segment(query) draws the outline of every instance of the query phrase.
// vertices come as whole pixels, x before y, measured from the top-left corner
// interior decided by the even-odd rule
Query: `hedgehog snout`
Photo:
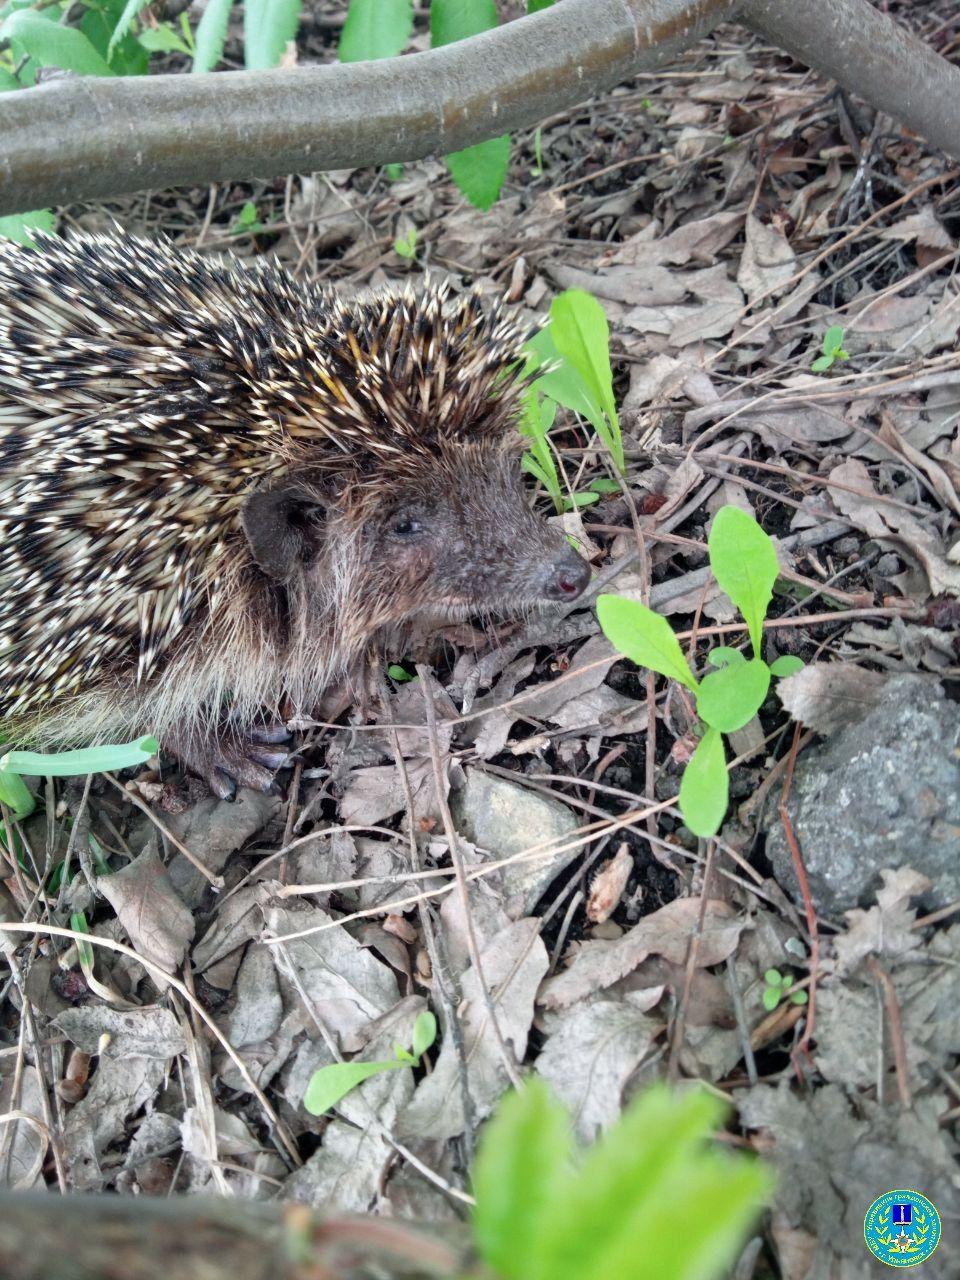
[[[568,545],[552,562],[544,590],[544,595],[547,599],[555,601],[573,601],[582,594],[591,579],[591,570],[589,564]]]

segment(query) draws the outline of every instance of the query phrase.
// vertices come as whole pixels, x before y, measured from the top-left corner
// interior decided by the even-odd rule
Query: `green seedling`
[[[829,326],[822,337],[822,354],[814,360],[811,366],[812,371],[819,373],[828,371],[837,360],[845,361],[849,359],[849,353],[843,348],[844,330],[840,325]]]
[[[349,1092],[375,1075],[405,1067],[419,1067],[421,1056],[435,1043],[437,1027],[434,1015],[429,1010],[419,1014],[414,1023],[411,1052],[396,1045],[394,1060],[369,1062],[357,1061],[335,1063],[320,1069],[313,1074],[307,1088],[303,1102],[305,1109],[313,1115],[322,1115],[333,1107]]]
[[[772,1013],[786,996],[793,1005],[805,1005],[808,1001],[808,993],[804,990],[791,991],[795,981],[793,975],[788,972],[782,973],[774,967],[765,971],[764,976],[764,987],[762,995],[762,1001],[764,1009]]]
[[[733,506],[724,506],[715,516],[708,540],[710,565],[717,582],[745,618],[754,656],[748,658],[739,650],[724,646],[712,650],[707,661],[715,669],[697,680],[668,621],[642,604],[616,595],[600,595],[596,610],[604,633],[623,656],[685,686],[694,697],[702,731],[701,739],[684,772],[679,793],[679,806],[686,826],[697,836],[710,837],[718,831],[729,805],[729,785],[723,737],[744,727],[756,714],[768,694],[771,678],[788,676],[803,667],[799,659],[784,655],[768,665],[761,656],[762,627],[779,569],[772,541],[752,517]]]
[[[544,171],[542,147],[542,129],[538,126],[535,130],[533,140],[533,145],[535,158],[535,162],[530,171],[532,177],[541,177]]]
[[[548,437],[559,405],[590,421],[618,471],[623,472],[625,463],[622,436],[613,395],[608,322],[598,302],[584,290],[566,290],[553,301],[548,324],[529,341],[525,349],[527,364],[523,374],[528,377],[538,373],[526,392],[520,430],[531,442],[522,466],[540,482],[551,497],[559,513],[598,502],[600,494],[619,490],[617,482],[605,477],[594,481],[585,493],[572,494],[557,468],[556,456]]]
[[[146,762],[160,749],[156,738],[148,736],[131,743],[100,746],[50,754],[11,750],[0,756],[0,801],[11,809],[13,817],[18,820],[27,816],[35,808],[35,800],[23,782],[23,776],[75,776],[134,767]]]
[[[256,205],[253,201],[246,201],[235,218],[230,232],[235,235],[249,234],[254,235],[264,231],[264,226],[259,217]]]
[[[417,677],[408,672],[402,665],[396,664],[390,664],[387,669],[388,676],[397,683],[405,683],[415,680]]]
[[[417,230],[415,226],[411,226],[408,231],[405,237],[399,236],[395,239],[393,247],[395,252],[401,257],[409,260],[415,258],[416,247],[418,236]]]
[[[722,1103],[701,1089],[675,1094],[660,1084],[643,1091],[593,1146],[583,1152],[574,1146],[569,1118],[541,1080],[528,1079],[522,1092],[508,1095],[482,1133],[472,1178],[476,1200],[473,1219],[476,1246],[490,1273],[502,1280],[716,1280],[736,1257],[753,1219],[772,1192],[772,1176],[763,1165],[749,1156],[722,1151],[709,1140],[723,1112]]]

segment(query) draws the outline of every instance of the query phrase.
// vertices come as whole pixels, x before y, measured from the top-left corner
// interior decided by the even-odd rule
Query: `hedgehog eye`
[[[403,516],[395,519],[391,527],[391,532],[394,536],[405,538],[416,536],[422,533],[424,529],[423,522],[413,517]]]

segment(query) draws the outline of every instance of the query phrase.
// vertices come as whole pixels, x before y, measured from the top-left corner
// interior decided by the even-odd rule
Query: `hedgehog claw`
[[[215,796],[223,800],[234,800],[238,788],[248,788],[268,794],[278,795],[283,793],[274,778],[276,771],[290,764],[294,757],[287,751],[269,749],[258,742],[259,730],[243,738],[233,736],[211,740],[204,746],[183,746],[177,742],[167,742],[166,746],[182,765],[205,780]]]

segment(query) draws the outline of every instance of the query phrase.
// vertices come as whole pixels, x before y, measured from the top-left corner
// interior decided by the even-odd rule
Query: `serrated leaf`
[[[420,1013],[415,1020],[412,1037],[412,1049],[414,1056],[418,1058],[435,1043],[437,1032],[437,1024],[435,1016],[431,1011],[427,1010]]]
[[[128,0],[115,26],[108,45],[107,55],[109,60],[118,44],[130,29],[134,20],[142,9],[148,4],[150,0]]]
[[[718,584],[738,608],[746,621],[756,659],[761,657],[762,624],[771,599],[773,586],[779,572],[776,554],[772,541],[755,520],[737,507],[728,505],[721,508],[715,517],[707,540],[711,567]]]
[[[495,0],[432,0],[430,11],[431,44],[434,48],[468,38],[497,26],[497,12]]]
[[[73,27],[64,26],[34,10],[23,9],[13,12],[0,26],[0,38],[14,41],[41,66],[55,67],[81,75],[112,76],[114,72],[83,32]]]
[[[499,195],[508,169],[511,143],[509,134],[485,141],[457,152],[447,154],[444,158],[456,186],[473,206],[485,212],[489,210]]]
[[[148,736],[131,743],[105,745],[64,752],[46,754],[27,751],[9,751],[0,757],[0,770],[30,776],[72,776],[123,769],[145,763],[160,749],[156,738]]]
[[[290,41],[294,39],[298,28],[300,15],[300,0],[246,0],[244,8],[244,55],[246,68],[250,70],[267,69],[278,65]]]
[[[803,669],[805,664],[800,658],[794,655],[782,655],[773,662],[770,666],[770,670],[773,675],[779,678],[783,678],[794,674]]]
[[[729,666],[708,674],[701,680],[697,693],[697,709],[699,717],[708,725],[725,733],[734,732],[748,723],[760,708],[768,693],[771,675],[769,667],[757,658],[746,662]]]
[[[665,1087],[655,1086],[645,1091],[624,1113],[619,1122],[588,1150],[577,1177],[561,1188],[558,1202],[553,1206],[551,1230],[538,1262],[517,1274],[527,1280],[619,1280],[630,1275],[660,1280],[671,1273],[646,1268],[646,1243],[638,1252],[638,1241],[645,1240],[644,1223],[656,1220],[648,1216],[652,1193],[674,1169],[684,1169],[724,1108],[715,1098],[700,1089],[675,1097]],[[632,1265],[624,1261],[628,1255],[633,1257]]]
[[[710,837],[718,831],[726,813],[729,801],[729,782],[721,733],[714,728],[708,728],[687,765],[682,778],[679,796],[679,806],[684,822],[690,831],[702,838]]]
[[[410,39],[413,28],[413,0],[351,0],[338,47],[338,55],[341,62],[350,62],[381,59],[398,55]]]
[[[636,663],[678,681],[696,693],[697,684],[675,635],[666,619],[638,602],[610,594],[603,594],[598,597],[596,604],[598,618],[603,632],[617,650]]]
[[[353,1062],[337,1063],[318,1069],[310,1079],[303,1101],[304,1108],[312,1115],[322,1115],[340,1101],[345,1095],[368,1079],[382,1072],[400,1068],[405,1065],[396,1061],[381,1062]]]
[[[532,1273],[548,1242],[559,1193],[568,1180],[571,1145],[570,1125],[564,1108],[553,1100],[546,1085],[538,1078],[528,1080],[522,1093],[512,1093],[503,1098],[495,1115],[482,1132],[473,1172],[473,1187],[476,1198],[473,1220],[476,1244],[482,1257],[503,1280],[532,1280]]]
[[[201,74],[210,72],[221,60],[227,35],[229,19],[234,0],[208,0],[195,32],[195,49],[191,68],[191,72]]]

